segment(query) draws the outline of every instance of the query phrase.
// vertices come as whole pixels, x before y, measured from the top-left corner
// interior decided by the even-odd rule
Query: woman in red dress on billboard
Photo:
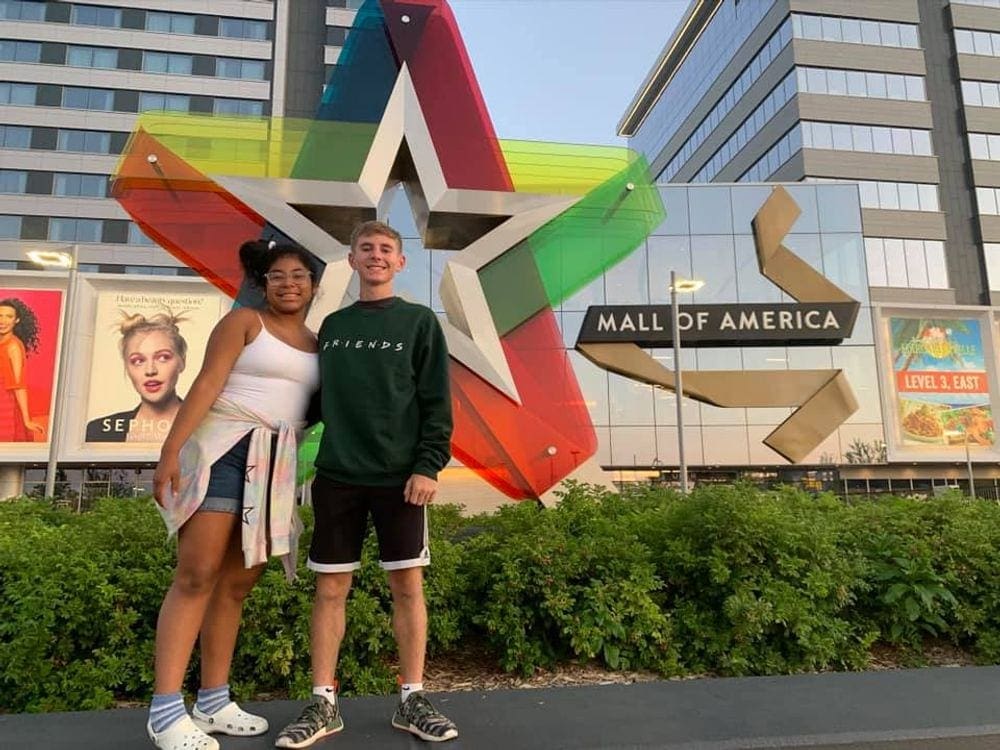
[[[34,312],[18,298],[0,299],[0,442],[31,442],[31,432],[42,434],[45,427],[31,419],[29,412],[26,378],[26,363],[28,352],[38,351],[38,324]]]

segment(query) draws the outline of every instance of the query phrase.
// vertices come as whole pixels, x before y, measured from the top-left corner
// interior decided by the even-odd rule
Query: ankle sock
[[[169,728],[186,715],[186,710],[181,693],[177,693],[153,695],[149,710],[149,721],[153,732],[158,734]]]
[[[313,689],[312,694],[323,698],[328,701],[331,705],[335,706],[337,705],[336,698],[336,687],[333,685],[325,685],[321,686],[314,686]]]
[[[219,687],[204,689],[199,689],[197,696],[196,706],[199,711],[205,714],[213,714],[225,706],[230,702],[230,689],[228,683]]]
[[[424,689],[422,681],[419,683],[405,683],[401,685],[400,692],[400,701],[405,702],[409,696],[413,693]]]

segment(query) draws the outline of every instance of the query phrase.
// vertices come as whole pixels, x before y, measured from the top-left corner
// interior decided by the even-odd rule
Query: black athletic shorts
[[[351,572],[360,568],[361,555],[370,513],[373,520],[379,545],[381,565],[385,571],[425,566],[430,563],[426,507],[405,503],[404,486],[380,487],[350,485],[317,476],[313,483],[311,492],[315,523],[307,567],[321,573]]]

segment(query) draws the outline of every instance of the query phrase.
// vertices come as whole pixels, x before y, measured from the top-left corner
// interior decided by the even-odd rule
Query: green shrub
[[[829,498],[816,498],[796,491],[762,492],[747,486],[699,488],[686,498],[670,493],[655,493],[654,500],[633,521],[641,542],[653,549],[657,573],[666,584],[666,607],[673,613],[675,634],[684,667],[691,671],[739,675],[782,673],[801,670],[862,666],[875,633],[851,621],[850,608],[857,595],[862,561],[838,544],[838,522],[841,506]]]
[[[611,669],[651,669],[660,673],[773,674],[806,670],[863,668],[875,640],[903,646],[918,660],[926,637],[944,638],[972,650],[983,664],[1000,660],[1000,505],[953,496],[931,500],[884,498],[854,502],[791,490],[761,491],[745,486],[699,488],[687,497],[653,487],[616,495],[593,487],[569,485],[558,508],[545,510],[531,503],[511,504],[495,514],[464,519],[454,507],[432,507],[430,540],[433,562],[426,579],[431,657],[461,649],[483,650],[504,669],[526,673],[568,661],[596,661]],[[82,516],[35,500],[0,504],[0,710],[25,711],[104,708],[120,700],[146,700],[150,694],[156,616],[173,574],[174,550],[150,501],[104,500]],[[303,569],[313,524],[306,509],[298,579],[290,586],[274,560],[248,599],[231,678],[237,696],[307,696],[310,690],[309,623],[315,579]],[[342,646],[338,676],[346,693],[391,692],[396,654],[391,624],[391,597],[370,535],[348,605],[348,633]],[[197,654],[186,687],[197,688]]]

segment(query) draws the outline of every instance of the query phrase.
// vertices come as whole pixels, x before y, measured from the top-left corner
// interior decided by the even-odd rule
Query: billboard
[[[60,336],[60,317],[63,292],[58,290],[27,288],[0,287],[0,443],[46,443],[49,438],[49,421]]]
[[[889,441],[898,458],[959,459],[964,456],[966,448],[983,458],[984,451],[994,455],[997,449],[992,398],[994,378],[992,337],[988,324],[979,316],[956,314],[941,310],[928,310],[918,314],[888,314],[883,320],[890,366],[883,369],[889,379],[886,390],[892,397],[885,414],[893,440]]]
[[[220,296],[213,292],[174,292],[99,290],[97,295],[84,442],[92,444],[128,443],[138,447],[158,447],[166,437],[188,388],[200,369],[209,335],[224,311]]]

